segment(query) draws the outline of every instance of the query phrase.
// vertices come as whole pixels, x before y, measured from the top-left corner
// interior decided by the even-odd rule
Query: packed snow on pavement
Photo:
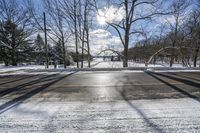
[[[0,100],[0,131],[3,133],[29,132],[34,133],[46,132],[50,133],[59,132],[59,133],[64,132],[75,133],[81,132],[85,133],[94,132],[150,132],[154,133],[175,132],[181,133],[184,132],[195,133],[200,131],[200,99],[195,97],[194,94],[199,94],[198,87],[198,73],[196,74],[196,78],[189,81],[185,79],[180,79],[176,82],[170,79],[160,82],[153,78],[147,80],[148,76],[147,75],[141,76],[140,73],[135,74],[131,73],[125,76],[123,72],[113,73],[103,72],[96,74],[99,72],[90,72],[84,75],[81,71],[70,77],[62,78],[62,81],[58,80],[59,79],[66,76],[57,77],[54,75],[44,75],[40,78],[33,76],[33,79],[23,77],[24,81],[22,83],[20,75],[13,81],[12,76],[2,76],[1,88],[2,96]],[[137,93],[132,93],[141,97],[147,92],[150,97],[154,94],[161,94],[159,95],[179,93],[181,95],[185,94],[184,97],[169,98],[153,99],[143,99],[141,98],[136,100],[128,99],[123,95],[126,93],[127,97],[131,95],[130,91],[126,90],[127,86],[132,90],[137,90]],[[105,97],[113,94],[118,98],[111,100]],[[114,83],[120,83],[120,75],[124,84],[116,84]],[[145,92],[143,89],[148,80],[149,84],[146,84],[147,89]],[[5,81],[6,77],[10,77],[12,81]],[[191,86],[190,90],[192,94],[188,92],[192,82],[196,85]],[[152,90],[155,85],[158,91]],[[127,77],[131,79],[130,81],[123,77]],[[112,86],[115,91],[111,91]],[[167,92],[162,92],[163,90],[167,90]],[[119,90],[115,89],[119,86]],[[147,85],[151,85],[148,89]],[[180,87],[184,87],[183,91]],[[96,98],[93,101],[92,97]],[[173,82],[171,85],[169,81]],[[95,74],[97,76],[91,76]],[[59,82],[56,84],[52,83]]]
[[[31,101],[29,100],[28,101],[0,114],[0,130],[2,133],[11,132],[15,133],[18,132],[30,132],[34,133],[39,132],[105,132],[153,132],[151,133],[160,132],[180,132],[178,133],[186,132],[190,133],[194,132],[199,132],[200,128],[200,103],[192,99],[186,98],[180,99],[146,100],[117,101],[113,102],[81,102],[76,101],[72,102],[62,101],[61,103],[60,99],[52,99],[52,101],[48,101],[44,99],[34,99],[34,97]],[[1,107],[4,102],[1,99]]]

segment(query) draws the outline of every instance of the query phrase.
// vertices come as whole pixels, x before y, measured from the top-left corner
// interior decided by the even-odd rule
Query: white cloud
[[[96,55],[102,51],[103,50],[108,49],[112,49],[117,51],[121,51],[122,49],[122,45],[119,37],[116,36],[111,34],[109,31],[102,29],[96,29],[98,30],[94,30],[90,32],[90,50],[92,51],[90,51],[92,55]],[[74,36],[72,36],[68,41],[66,44],[66,47],[67,51],[71,51],[75,52]],[[49,38],[48,43],[49,44],[55,45],[53,44],[55,43],[51,41],[49,37],[48,40]],[[79,52],[81,52],[81,44],[79,44]]]
[[[99,23],[99,24],[103,25],[107,23],[105,22],[116,22],[120,21],[124,18],[125,14],[124,7],[116,8],[118,7],[111,6],[109,7],[104,7],[103,9],[99,9],[98,12],[97,16],[97,20]]]
[[[90,36],[94,38],[94,37],[103,38],[110,36],[111,36],[111,33],[106,30],[102,29],[96,29],[98,30],[94,30],[90,32]]]
[[[96,29],[98,30],[91,31],[90,34],[90,41],[91,53],[93,54],[97,54],[101,51],[107,49],[113,49],[119,51],[123,50],[122,49],[122,46],[120,38],[117,36],[112,35],[109,31],[102,29]]]

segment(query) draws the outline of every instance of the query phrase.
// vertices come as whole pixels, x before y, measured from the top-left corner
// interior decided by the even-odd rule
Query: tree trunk
[[[90,51],[89,38],[89,28],[87,26],[86,31],[86,37],[87,43],[88,57],[88,66],[90,69],[91,65],[90,60],[91,60]]]
[[[17,57],[16,52],[16,42],[15,33],[15,29],[12,29],[13,33],[12,37],[12,41],[11,48],[12,46],[11,53],[11,65],[13,66],[17,66],[17,59],[16,55]]]
[[[9,66],[9,63],[7,59],[5,59],[4,62],[5,66]]]
[[[6,53],[7,52],[3,52],[3,56],[4,54],[3,59],[5,66],[9,66],[9,62],[10,58],[9,58]],[[4,50],[6,51],[6,49]]]
[[[123,67],[128,67],[128,55],[129,41],[130,26],[131,26],[129,23],[129,19],[128,4],[129,6],[128,0],[126,0],[124,1],[125,11],[126,16],[125,21],[125,28],[124,43],[124,54],[123,63]]]
[[[170,66],[171,67],[172,67],[174,63],[175,55],[174,56],[175,52],[175,49],[174,51],[175,45],[175,41],[173,44],[173,48],[171,53]]]
[[[176,46],[177,44],[177,39],[178,29],[179,21],[177,20],[179,20],[177,16],[176,18],[175,21],[176,19],[175,24],[175,28],[173,40],[172,44],[173,48]],[[170,62],[170,66],[171,68],[174,62],[175,54],[174,56],[175,52],[174,49],[172,51]]]
[[[127,28],[125,34],[125,41],[124,45],[125,43],[124,48],[124,54],[123,63],[123,67],[128,67],[128,54],[129,40],[129,34],[128,36],[129,32],[129,28]]]
[[[83,68],[84,56],[84,51],[82,47],[81,61],[81,68]],[[83,48],[84,44],[82,41],[82,46]]]
[[[174,55],[172,53],[170,61],[170,67],[172,67],[174,62]]]
[[[77,11],[76,0],[74,0],[74,22],[75,36],[75,40],[76,54],[77,68],[79,68],[79,59],[78,46],[78,38],[77,25]]]
[[[48,70],[49,66],[49,54],[48,51],[49,53],[48,49],[49,51],[47,41],[47,36],[46,23],[46,17],[45,12],[43,12],[44,20],[44,27],[45,41],[45,47],[46,61],[46,67]]]
[[[13,66],[17,66],[16,52],[15,49],[12,49],[11,54],[11,65]]]
[[[123,67],[128,67],[128,47],[127,44],[124,48],[124,54],[123,63]]]
[[[81,51],[82,49],[81,60],[81,68],[83,68],[84,54],[84,50],[85,36],[85,28],[84,26],[82,37],[82,47]],[[84,23],[85,23],[85,22],[84,21]]]
[[[181,58],[182,64],[185,68],[187,66],[187,62],[186,57],[183,52],[181,47],[180,47],[179,51]]]
[[[9,66],[9,59],[6,55],[3,60],[4,60],[4,62],[5,66]]]
[[[195,49],[194,56],[194,61],[193,64],[195,68],[197,64],[197,59],[200,47],[199,47]]]
[[[62,34],[62,41],[61,39],[62,43],[62,50],[63,58],[64,68],[68,67],[67,66],[66,55],[66,51],[64,43],[64,38]]]

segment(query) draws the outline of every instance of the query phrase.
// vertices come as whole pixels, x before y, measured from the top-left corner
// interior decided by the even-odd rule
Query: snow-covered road
[[[27,75],[0,75],[0,133],[48,133],[55,132],[62,133],[87,132],[85,133],[104,132],[131,132],[135,133],[158,132],[173,132],[184,133],[182,132],[195,133],[200,132],[200,72],[178,72],[174,73],[146,72],[123,72],[119,71],[115,72],[110,71],[104,72],[80,72],[48,74]]]
[[[1,133],[8,132],[33,132],[31,133],[40,132],[82,132],[181,132],[179,133],[188,132],[188,133],[195,132],[200,132],[200,103],[193,99],[185,98],[179,99],[145,100],[138,100],[122,101],[122,100],[111,102],[80,102],[76,101],[70,102],[64,101],[60,102],[59,99],[50,99],[47,101],[44,99],[33,99],[31,100],[19,105],[4,113],[0,114],[0,129]],[[3,101],[0,102],[2,105]]]

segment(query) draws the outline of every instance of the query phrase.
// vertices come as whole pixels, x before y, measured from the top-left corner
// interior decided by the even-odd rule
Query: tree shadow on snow
[[[179,77],[188,79],[193,80],[200,82],[200,79],[199,79],[192,77],[182,74],[181,75],[176,73],[173,73],[169,72],[170,75],[178,76]],[[191,73],[190,72],[190,74],[191,74]],[[199,74],[200,74],[200,73],[199,72]],[[198,74],[198,76],[199,76],[199,75]]]
[[[196,83],[192,81],[188,80],[175,77],[159,73],[151,72],[146,72],[147,74],[161,82],[165,84],[176,91],[179,92],[184,95],[197,101],[200,102],[200,100],[198,96],[193,95],[186,91],[172,84],[171,84],[165,80],[164,80],[159,77],[164,77],[170,79],[181,82],[181,83],[195,87],[199,88],[200,86],[200,84],[198,83]]]
[[[161,73],[148,73],[151,74],[161,76],[166,78],[180,82],[185,84],[188,85],[195,87],[200,88],[200,83],[197,83],[190,80],[180,78],[165,74]]]
[[[144,121],[147,125],[147,126],[153,130],[154,130],[154,132],[162,133],[165,132],[163,128],[162,128],[154,122],[149,118],[148,117],[145,113],[144,110],[143,110],[138,107],[132,102],[130,100],[128,97],[128,95],[125,88],[127,87],[125,86],[120,87],[120,88],[116,85],[115,89],[116,87],[116,89],[119,93],[124,101],[135,111],[139,114],[139,115]],[[131,79],[129,79],[129,77],[123,77],[127,79],[127,83],[128,82],[130,81],[131,83]],[[134,88],[132,89],[136,89],[138,88]],[[121,81],[117,82],[120,83],[120,82]],[[126,84],[123,82],[122,82],[122,83]]]
[[[31,75],[26,76],[28,75],[23,75],[23,77],[22,78],[18,78],[13,80],[0,83],[0,85],[8,84],[13,83],[27,79],[32,78],[36,76],[37,76],[39,75],[35,75],[31,76],[33,75],[29,76]],[[0,93],[1,93],[1,92],[0,91]]]
[[[48,82],[42,85],[38,85],[38,87],[34,88],[32,88],[32,90],[22,95],[7,102],[0,106],[0,114],[1,114],[14,107],[22,103],[26,100],[39,93],[47,88],[52,85],[69,76],[73,75],[76,72],[72,73],[71,73],[67,75],[62,76],[56,75],[49,75],[44,77],[27,83],[22,85],[20,85],[15,89],[16,88],[12,88],[8,89],[8,91],[5,90],[4,94],[9,93],[15,91],[17,91],[26,86],[32,85],[40,83],[47,81],[48,81]],[[55,78],[50,78],[53,77]],[[56,77],[57,76],[59,77]],[[12,90],[13,89],[15,90]]]
[[[49,81],[49,78],[57,76],[56,75],[55,73],[54,75],[50,75],[44,76],[35,80],[32,80],[25,83],[23,83],[19,85],[9,88],[5,88],[5,89],[0,91],[0,97],[2,97],[6,95],[10,94],[14,92],[19,93],[20,90],[25,90],[26,87],[40,83],[45,82],[43,81],[48,79]]]

